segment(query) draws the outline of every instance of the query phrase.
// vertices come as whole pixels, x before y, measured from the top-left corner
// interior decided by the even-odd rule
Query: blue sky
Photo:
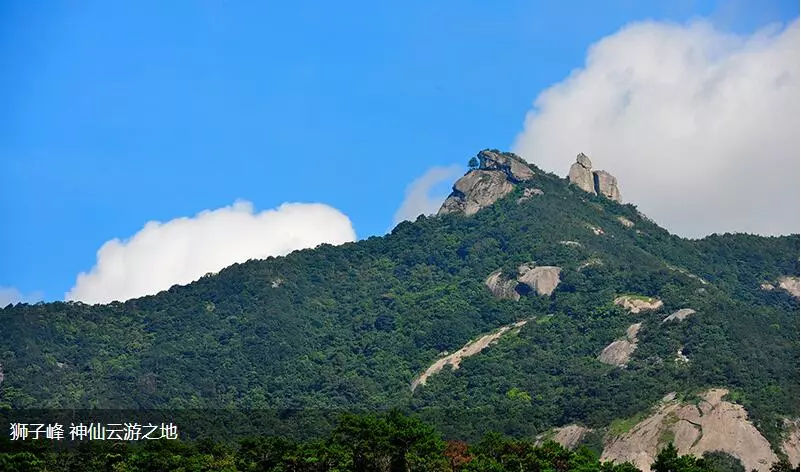
[[[798,2],[630,1],[601,2],[487,2],[483,1],[331,2],[4,2],[0,7],[0,163],[0,216],[0,286],[15,287],[24,294],[37,292],[46,300],[62,299],[78,273],[92,268],[98,248],[107,240],[132,236],[149,220],[167,220],[248,200],[258,209],[270,209],[284,202],[324,202],[349,216],[359,238],[386,232],[408,184],[433,166],[463,164],[482,147],[510,148],[536,95],[583,64],[588,46],[631,22],[648,19],[684,22],[702,16],[728,32],[746,33],[772,22],[786,22],[798,17]]]

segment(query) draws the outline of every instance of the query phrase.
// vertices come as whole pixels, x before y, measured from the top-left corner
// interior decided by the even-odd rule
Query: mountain
[[[478,154],[477,166],[460,179],[438,215],[401,223],[389,234],[335,247],[326,245],[281,257],[236,264],[187,285],[123,303],[91,306],[75,302],[20,304],[0,309],[0,405],[15,410],[34,408],[236,409],[323,411],[403,409],[434,423],[450,437],[473,439],[490,429],[524,437],[568,437],[621,459],[685,437],[688,450],[733,427],[750,431],[751,453],[731,445],[730,454],[764,471],[768,466],[757,461],[769,454],[785,455],[788,435],[797,434],[799,394],[799,238],[725,234],[691,241],[668,233],[629,204],[620,203],[621,193],[611,173],[590,170],[589,158],[579,156],[581,185],[533,167],[513,154],[488,149]],[[734,423],[701,421],[691,432],[680,428],[695,418],[682,409],[697,404],[700,417],[743,408]],[[724,436],[715,447],[728,447]]]

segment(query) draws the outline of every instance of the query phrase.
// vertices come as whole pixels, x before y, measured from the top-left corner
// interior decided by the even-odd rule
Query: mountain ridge
[[[39,305],[17,305],[0,310],[6,336],[0,339],[0,360],[5,376],[0,386],[0,404],[15,408],[47,407],[162,408],[405,408],[425,416],[454,437],[473,437],[490,428],[529,437],[555,427],[577,422],[597,429],[650,408],[670,391],[691,392],[725,385],[746,407],[756,426],[775,447],[782,442],[785,420],[798,417],[798,300],[781,291],[760,289],[760,284],[798,274],[798,236],[714,235],[694,241],[672,235],[638,212],[635,206],[586,192],[566,180],[527,164],[532,177],[511,183],[513,188],[468,216],[458,211],[398,224],[388,235],[337,246],[325,245],[280,257],[235,264],[186,286],[175,286],[156,295],[105,305],[57,302]],[[558,285],[548,296],[525,293],[516,300],[495,298],[484,283],[497,270],[514,278],[522,264],[561,268]],[[498,343],[462,361],[460,370],[443,369],[412,393],[408,385],[444,352],[460,349],[477,336],[533,316],[537,319],[498,339]],[[602,364],[596,357],[635,322],[643,323],[635,349],[625,368]],[[633,314],[613,302],[626,294],[663,300],[665,309]],[[505,412],[482,421],[453,422],[454,412],[478,413],[487,407]],[[697,313],[682,322],[661,323],[667,314],[689,307]],[[690,360],[686,365],[673,362],[678,349]]]

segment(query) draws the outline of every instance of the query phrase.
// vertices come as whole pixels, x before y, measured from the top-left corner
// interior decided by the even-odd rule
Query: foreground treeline
[[[633,465],[599,461],[597,452],[585,447],[570,451],[550,440],[538,445],[530,440],[512,439],[493,432],[473,444],[451,440],[444,440],[436,430],[418,419],[396,412],[383,415],[345,415],[331,433],[319,440],[295,441],[279,437],[248,438],[230,442],[163,440],[135,444],[97,441],[83,443],[76,447],[54,449],[51,443],[43,441],[12,442],[5,438],[0,441],[0,471],[151,471],[155,472],[236,471],[310,472],[325,471],[403,472],[416,471],[468,472],[489,471],[527,471],[638,472]],[[734,457],[718,453],[699,458],[678,455],[673,445],[668,445],[658,456],[652,467],[654,472],[744,472],[742,465]],[[793,472],[789,463],[783,461],[773,465],[770,472]]]

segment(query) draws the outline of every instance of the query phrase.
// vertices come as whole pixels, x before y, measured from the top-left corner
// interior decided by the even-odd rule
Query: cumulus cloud
[[[419,177],[415,179],[407,186],[405,195],[393,218],[393,223],[397,224],[403,221],[412,221],[420,215],[429,215],[437,212],[450,191],[450,184],[464,172],[463,168],[455,164],[447,167],[432,167]]]
[[[114,239],[107,242],[99,249],[95,266],[87,273],[79,274],[75,285],[66,295],[66,299],[94,303],[121,301],[140,296],[154,294],[175,284],[186,284],[210,272],[215,272],[233,263],[270,256],[284,255],[294,250],[313,247],[322,243],[339,244],[354,240],[356,236],[349,218],[337,210],[324,204],[286,203],[275,209],[255,212],[250,202],[239,201],[230,206],[201,212],[194,216],[174,219],[164,223],[153,221],[146,223],[143,228],[127,240]]]
[[[393,220],[394,225],[406,220],[412,221],[422,214],[428,215],[436,213],[449,192],[449,186],[441,188],[444,183],[449,184],[464,172],[463,168],[457,165],[444,167],[440,166],[431,168],[407,186],[404,199],[400,206],[396,211]]]
[[[0,308],[3,308],[10,304],[25,303],[31,303],[36,302],[42,299],[42,294],[38,292],[28,293],[30,294],[24,294],[14,287],[6,286],[0,286]]]
[[[775,26],[744,37],[725,33],[704,21],[681,25],[652,22],[635,23],[599,41],[588,50],[585,66],[538,95],[515,145],[515,151],[541,167],[565,176],[578,151],[591,156],[595,168],[606,169],[618,177],[624,200],[636,204],[642,211],[672,231],[689,237],[731,231],[777,234],[799,232],[799,25],[797,20],[784,27]]]

